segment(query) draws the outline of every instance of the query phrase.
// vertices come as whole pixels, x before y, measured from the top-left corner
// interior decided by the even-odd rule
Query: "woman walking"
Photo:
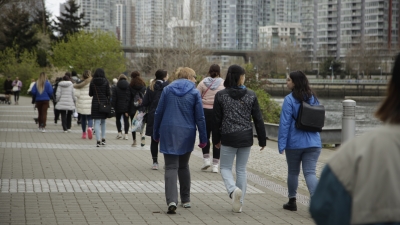
[[[317,162],[321,151],[321,141],[319,132],[311,132],[298,129],[294,126],[296,122],[294,118],[297,118],[299,109],[302,101],[306,102],[311,105],[319,105],[318,99],[316,98],[315,94],[311,89],[307,78],[304,73],[300,71],[291,72],[287,80],[287,88],[293,91],[285,97],[284,100],[280,117],[278,140],[278,145],[279,153],[281,154],[285,153],[288,166],[288,176],[287,181],[289,202],[283,205],[284,210],[297,211],[296,197],[298,185],[298,178],[300,171],[300,165],[302,165],[303,172],[310,195],[311,197],[313,195],[318,182],[315,171]]]
[[[151,142],[150,147],[153,161],[152,168],[154,170],[158,170],[159,167],[158,162],[158,145],[159,143],[154,140],[153,135],[154,114],[156,110],[160,97],[164,87],[168,85],[167,78],[168,80],[168,74],[166,70],[158,69],[155,74],[155,78],[147,89],[143,101],[142,106],[147,108],[147,118],[146,131],[145,136],[151,136]]]
[[[178,198],[177,177],[179,177],[181,202],[184,208],[190,208],[190,188],[191,182],[189,166],[189,159],[194,146],[196,135],[196,125],[199,131],[200,143],[199,147],[204,147],[207,141],[206,134],[205,120],[200,96],[195,87],[195,72],[190,68],[186,67],[181,69],[177,75],[177,79],[163,90],[158,106],[155,112],[153,137],[155,142],[160,142],[160,152],[164,154],[165,166],[165,192],[168,209],[168,214],[175,214]]]
[[[104,146],[106,145],[105,135],[106,133],[106,122],[107,114],[100,112],[99,109],[100,105],[109,104],[110,92],[110,88],[109,83],[105,77],[105,73],[103,69],[99,68],[95,71],[92,80],[89,87],[89,96],[93,97],[91,107],[91,115],[94,122],[94,126],[97,143],[96,144],[97,147]]]
[[[75,96],[77,100],[76,105],[77,112],[81,115],[82,138],[82,139],[86,139],[87,135],[89,139],[92,139],[93,131],[92,129],[93,125],[93,121],[91,115],[91,106],[92,98],[89,94],[89,90],[90,82],[92,81],[91,72],[90,70],[85,70],[83,74],[83,79],[78,82],[79,83],[74,84],[75,92]]]
[[[15,79],[12,84],[13,88],[12,90],[14,95],[15,106],[16,105],[18,105],[19,97],[22,85],[22,83],[19,79],[19,77],[16,77],[16,81]]]
[[[210,153],[210,146],[211,148],[210,138],[214,125],[214,116],[213,107],[215,95],[218,91],[222,90],[226,87],[223,86],[224,80],[220,76],[220,68],[218,64],[214,64],[210,66],[208,74],[209,76],[202,80],[197,87],[200,93],[202,99],[203,107],[205,117],[207,132],[207,144],[202,150],[204,163],[200,170],[206,170],[211,166]],[[212,172],[218,173],[218,168],[220,156],[220,150],[213,145],[213,158],[212,162],[213,164],[212,168]]]
[[[130,104],[130,91],[129,84],[127,80],[127,77],[123,74],[121,74],[118,79],[118,81],[115,87],[112,92],[112,106],[113,106],[116,113],[116,125],[118,132],[116,139],[121,139],[128,140],[129,122],[129,113],[128,115]],[[122,135],[121,122],[121,117],[123,118],[124,124],[124,136]]]
[[[131,120],[132,121],[137,111],[143,111],[142,107],[140,105],[140,101],[139,103],[138,101],[139,105],[135,105],[136,97],[137,96],[144,96],[146,90],[146,86],[145,83],[140,76],[140,73],[137,71],[133,71],[131,74],[130,91],[130,92],[129,115]],[[136,139],[136,132],[132,132],[132,136],[133,140],[132,147],[136,147],[137,144]]]
[[[46,73],[42,72],[39,77],[39,78],[32,88],[31,92],[34,97],[35,95],[35,99],[36,107],[38,111],[38,117],[39,131],[43,132],[43,133],[47,131],[45,131],[47,116],[47,111],[49,107],[49,101],[51,97],[53,94],[53,89],[50,83],[47,79]]]
[[[247,182],[247,174],[246,167],[250,152],[251,147],[253,144],[253,127],[251,119],[252,117],[257,134],[258,144],[262,151],[266,145],[266,134],[263,119],[256,95],[253,91],[248,89],[244,86],[245,76],[245,70],[241,67],[237,65],[233,65],[229,67],[224,85],[226,89],[220,91],[215,95],[215,99],[213,107],[215,116],[215,128],[213,131],[213,143],[215,143],[217,148],[221,148],[221,156],[220,163],[221,173],[227,192],[232,200],[232,211],[238,213],[242,212],[242,208],[246,192]],[[236,183],[233,177],[232,170],[232,166],[236,155]]]
[[[75,111],[75,100],[73,84],[70,77],[68,76],[64,76],[62,81],[59,82],[56,94],[56,104],[55,108],[60,111],[63,130],[65,132],[70,132],[70,131],[72,124],[72,114],[74,109]]]

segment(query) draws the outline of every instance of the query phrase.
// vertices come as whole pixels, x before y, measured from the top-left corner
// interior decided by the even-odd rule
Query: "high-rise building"
[[[94,31],[98,29],[106,31],[116,32],[116,18],[115,20],[116,14],[116,0],[77,0],[77,4],[81,7],[78,10],[78,15],[84,12],[85,16],[82,22],[84,23],[90,21],[89,26],[85,28],[85,30]]]
[[[133,40],[132,36],[135,26],[134,13],[134,9],[135,9],[132,5],[132,0],[116,0],[115,10],[116,14],[115,18],[116,20],[115,25],[116,23],[116,35],[118,39],[119,40],[120,40],[122,45],[126,46],[130,46],[135,43],[134,42],[134,38]]]

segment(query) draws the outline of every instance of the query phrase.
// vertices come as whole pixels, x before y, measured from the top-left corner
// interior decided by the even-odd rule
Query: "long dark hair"
[[[154,91],[154,85],[157,79],[158,80],[163,80],[167,75],[168,74],[166,70],[160,69],[156,71],[155,76],[156,78],[151,82],[150,86],[150,90]]]
[[[227,88],[234,87],[238,86],[241,76],[245,74],[245,71],[241,66],[237,65],[231,65],[228,69],[225,81],[224,82],[224,86]]]
[[[210,75],[210,77],[214,78],[218,76],[220,76],[220,66],[218,64],[214,64],[210,66],[208,74]]]
[[[145,86],[145,82],[143,80],[140,76],[140,73],[137,71],[133,71],[130,76],[131,76],[131,78],[130,87],[139,86]]]
[[[309,82],[305,74],[301,71],[294,71],[289,74],[289,76],[292,81],[294,85],[294,87],[292,91],[293,97],[299,101],[305,101],[309,100],[314,94],[315,100],[317,100],[315,93],[312,90],[309,85]]]
[[[105,73],[103,69],[101,68],[97,68],[94,73],[93,76],[93,78],[100,77],[105,78]]]
[[[388,84],[387,89],[386,97],[382,104],[374,115],[383,122],[387,122],[393,124],[400,124],[400,54],[398,54],[394,66],[392,70],[392,75]]]

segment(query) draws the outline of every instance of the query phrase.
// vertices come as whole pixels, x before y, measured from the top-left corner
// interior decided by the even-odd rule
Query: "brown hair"
[[[218,64],[214,64],[210,66],[208,74],[210,75],[210,77],[214,78],[218,76],[220,76],[220,66]]]
[[[156,77],[150,84],[150,90],[154,91],[154,84],[155,84],[157,80],[163,80],[168,74],[166,70],[160,69],[156,71],[155,76]]]
[[[375,116],[383,122],[386,122],[394,124],[400,124],[400,54],[398,54],[392,71],[392,75],[387,87],[387,92],[386,97],[382,104],[379,108],[375,114]]]
[[[140,76],[140,73],[137,71],[133,71],[130,76],[131,76],[131,78],[130,87],[137,86],[145,86],[145,82],[143,80]]]
[[[301,71],[293,71],[295,72],[290,72],[289,76],[292,81],[294,85],[292,92],[293,97],[297,100],[300,101],[307,101],[313,96],[315,97],[314,101],[318,100],[317,99],[315,92],[310,87],[308,79],[305,74]]]
[[[188,67],[184,67],[182,68],[178,71],[177,72],[176,77],[177,75],[177,79],[190,79],[194,77],[195,75],[195,71],[192,69]]]

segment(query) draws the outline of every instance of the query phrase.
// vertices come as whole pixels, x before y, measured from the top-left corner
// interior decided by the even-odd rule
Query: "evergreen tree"
[[[67,41],[67,38],[68,34],[73,34],[86,27],[89,25],[89,22],[82,24],[81,20],[84,18],[84,13],[81,13],[78,17],[77,14],[78,10],[80,6],[76,4],[75,0],[68,0],[66,7],[65,6],[66,13],[61,13],[61,16],[57,17],[57,18],[59,22],[55,22],[55,28],[59,33],[59,39]]]
[[[51,13],[46,10],[44,14],[44,10],[40,9],[37,9],[35,12],[33,19],[33,23],[39,31],[46,35],[50,35],[48,36],[52,39],[50,40],[56,40],[56,38],[54,34],[54,28],[51,23],[50,16],[51,18]]]
[[[39,40],[35,36],[35,30],[31,21],[29,13],[25,11],[13,4],[10,8],[3,13],[0,18],[1,23],[0,30],[0,50],[4,50],[8,47],[15,48],[17,56],[25,50],[32,51],[37,45]]]

